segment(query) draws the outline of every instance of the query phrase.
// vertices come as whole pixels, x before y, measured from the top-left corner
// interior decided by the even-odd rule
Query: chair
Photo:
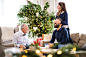
[[[2,45],[4,49],[11,47],[14,47],[15,45],[15,43],[12,43],[12,38],[13,40],[14,31],[15,33],[20,30],[19,29],[18,27],[13,28],[11,27],[0,27],[0,45]]]

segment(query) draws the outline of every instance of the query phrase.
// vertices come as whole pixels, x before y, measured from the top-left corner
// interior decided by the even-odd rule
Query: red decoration
[[[40,24],[41,26],[41,23]]]
[[[41,46],[41,40],[43,39],[39,38],[37,40],[38,45]]]
[[[18,28],[18,25],[17,26]]]
[[[34,41],[34,44],[36,44],[36,41]]]

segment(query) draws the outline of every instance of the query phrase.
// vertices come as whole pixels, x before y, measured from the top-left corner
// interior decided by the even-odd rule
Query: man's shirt
[[[54,42],[56,38],[57,42],[60,42],[60,44],[65,44],[70,43],[69,36],[67,30],[64,28],[60,28],[57,32],[57,30],[58,29],[54,30],[51,41],[50,42],[50,43],[54,43]]]
[[[24,45],[25,46],[29,45],[29,41],[28,38],[26,38],[24,33],[22,32],[16,32],[13,37],[13,38],[12,42],[17,44],[17,47],[20,47],[20,45]]]

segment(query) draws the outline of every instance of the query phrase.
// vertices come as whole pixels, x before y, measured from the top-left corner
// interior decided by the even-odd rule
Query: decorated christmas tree
[[[53,32],[54,26],[53,28],[54,24],[53,26],[53,21],[55,18],[54,12],[50,13],[46,10],[50,7],[48,6],[50,6],[48,2],[46,4],[44,7],[44,9],[42,10],[40,5],[36,4],[31,3],[33,2],[28,1],[28,3],[27,1],[28,5],[22,5],[22,6],[19,11],[17,15],[19,19],[19,21],[18,25],[22,25],[20,24],[25,23],[27,24],[29,28],[29,34],[30,32],[29,36],[32,32],[33,37],[37,35],[38,36],[42,36],[42,34],[48,34]]]

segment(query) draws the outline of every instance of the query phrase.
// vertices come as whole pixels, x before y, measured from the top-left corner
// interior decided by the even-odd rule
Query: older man
[[[26,34],[29,30],[28,26],[26,24],[22,24],[21,27],[21,32],[16,32],[13,37],[13,41],[12,42],[17,44],[17,47],[24,48],[22,49],[29,48],[29,43],[28,38],[25,37]]]

